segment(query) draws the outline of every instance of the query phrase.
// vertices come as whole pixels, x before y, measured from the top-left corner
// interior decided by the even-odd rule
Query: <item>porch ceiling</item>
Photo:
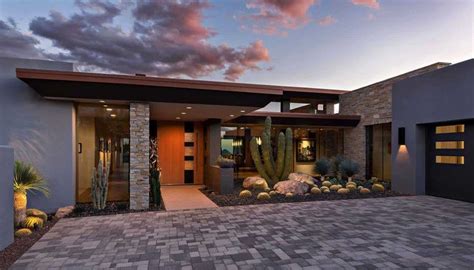
[[[355,127],[360,121],[361,117],[357,115],[322,114],[298,113],[290,112],[286,113],[276,112],[253,112],[225,122],[228,124],[241,124],[245,125],[254,124],[263,124],[266,117],[271,116],[272,120],[272,124],[278,125],[299,126],[308,126],[331,127]]]

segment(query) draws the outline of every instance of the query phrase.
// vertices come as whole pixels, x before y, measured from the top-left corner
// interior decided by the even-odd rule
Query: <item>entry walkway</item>
[[[185,210],[189,209],[210,208],[217,208],[218,206],[213,202],[198,189],[204,187],[200,185],[181,185],[177,186],[162,186],[161,189],[162,198],[164,206],[167,211],[174,210]]]

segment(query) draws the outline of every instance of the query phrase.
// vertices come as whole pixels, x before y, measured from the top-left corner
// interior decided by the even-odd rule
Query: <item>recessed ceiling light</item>
[[[112,111],[114,109],[110,108],[106,108],[106,111]]]
[[[109,106],[105,104],[104,103],[103,107],[106,108]]]
[[[98,101],[101,103],[105,103],[105,101],[103,100]]]
[[[189,110],[193,108],[191,106],[187,106],[187,107],[185,108]]]
[[[186,112],[181,112],[182,115],[186,115]]]
[[[112,118],[116,117],[116,114],[110,114],[110,115]]]
[[[234,117],[234,115],[232,114],[228,115],[231,117]]]
[[[179,117],[176,117],[177,120],[181,119],[181,117],[177,116]]]
[[[243,110],[240,110],[241,113],[245,113],[247,111]]]

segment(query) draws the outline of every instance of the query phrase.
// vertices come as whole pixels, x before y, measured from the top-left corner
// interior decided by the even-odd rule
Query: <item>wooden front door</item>
[[[157,122],[158,130],[157,134],[158,140],[158,150],[160,166],[162,171],[161,178],[161,184],[167,185],[168,184],[184,184],[184,122]]]

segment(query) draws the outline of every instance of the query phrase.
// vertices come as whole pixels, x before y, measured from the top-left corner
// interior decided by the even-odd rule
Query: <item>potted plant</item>
[[[341,161],[340,166],[340,170],[342,174],[348,177],[348,182],[352,182],[352,177],[359,172],[359,164],[352,160],[348,159],[345,159]]]
[[[320,159],[315,162],[315,171],[321,175],[321,182],[325,181],[325,177],[329,172],[331,164],[330,163],[328,159],[324,158]]]
[[[47,183],[33,166],[29,164],[24,163],[20,161],[15,161],[14,170],[14,185],[13,183],[14,191],[14,213],[15,211],[14,220],[16,226],[20,225],[26,218],[27,199],[27,194],[28,192],[32,193],[37,192],[44,194],[45,196],[49,196],[49,188],[47,187]]]

